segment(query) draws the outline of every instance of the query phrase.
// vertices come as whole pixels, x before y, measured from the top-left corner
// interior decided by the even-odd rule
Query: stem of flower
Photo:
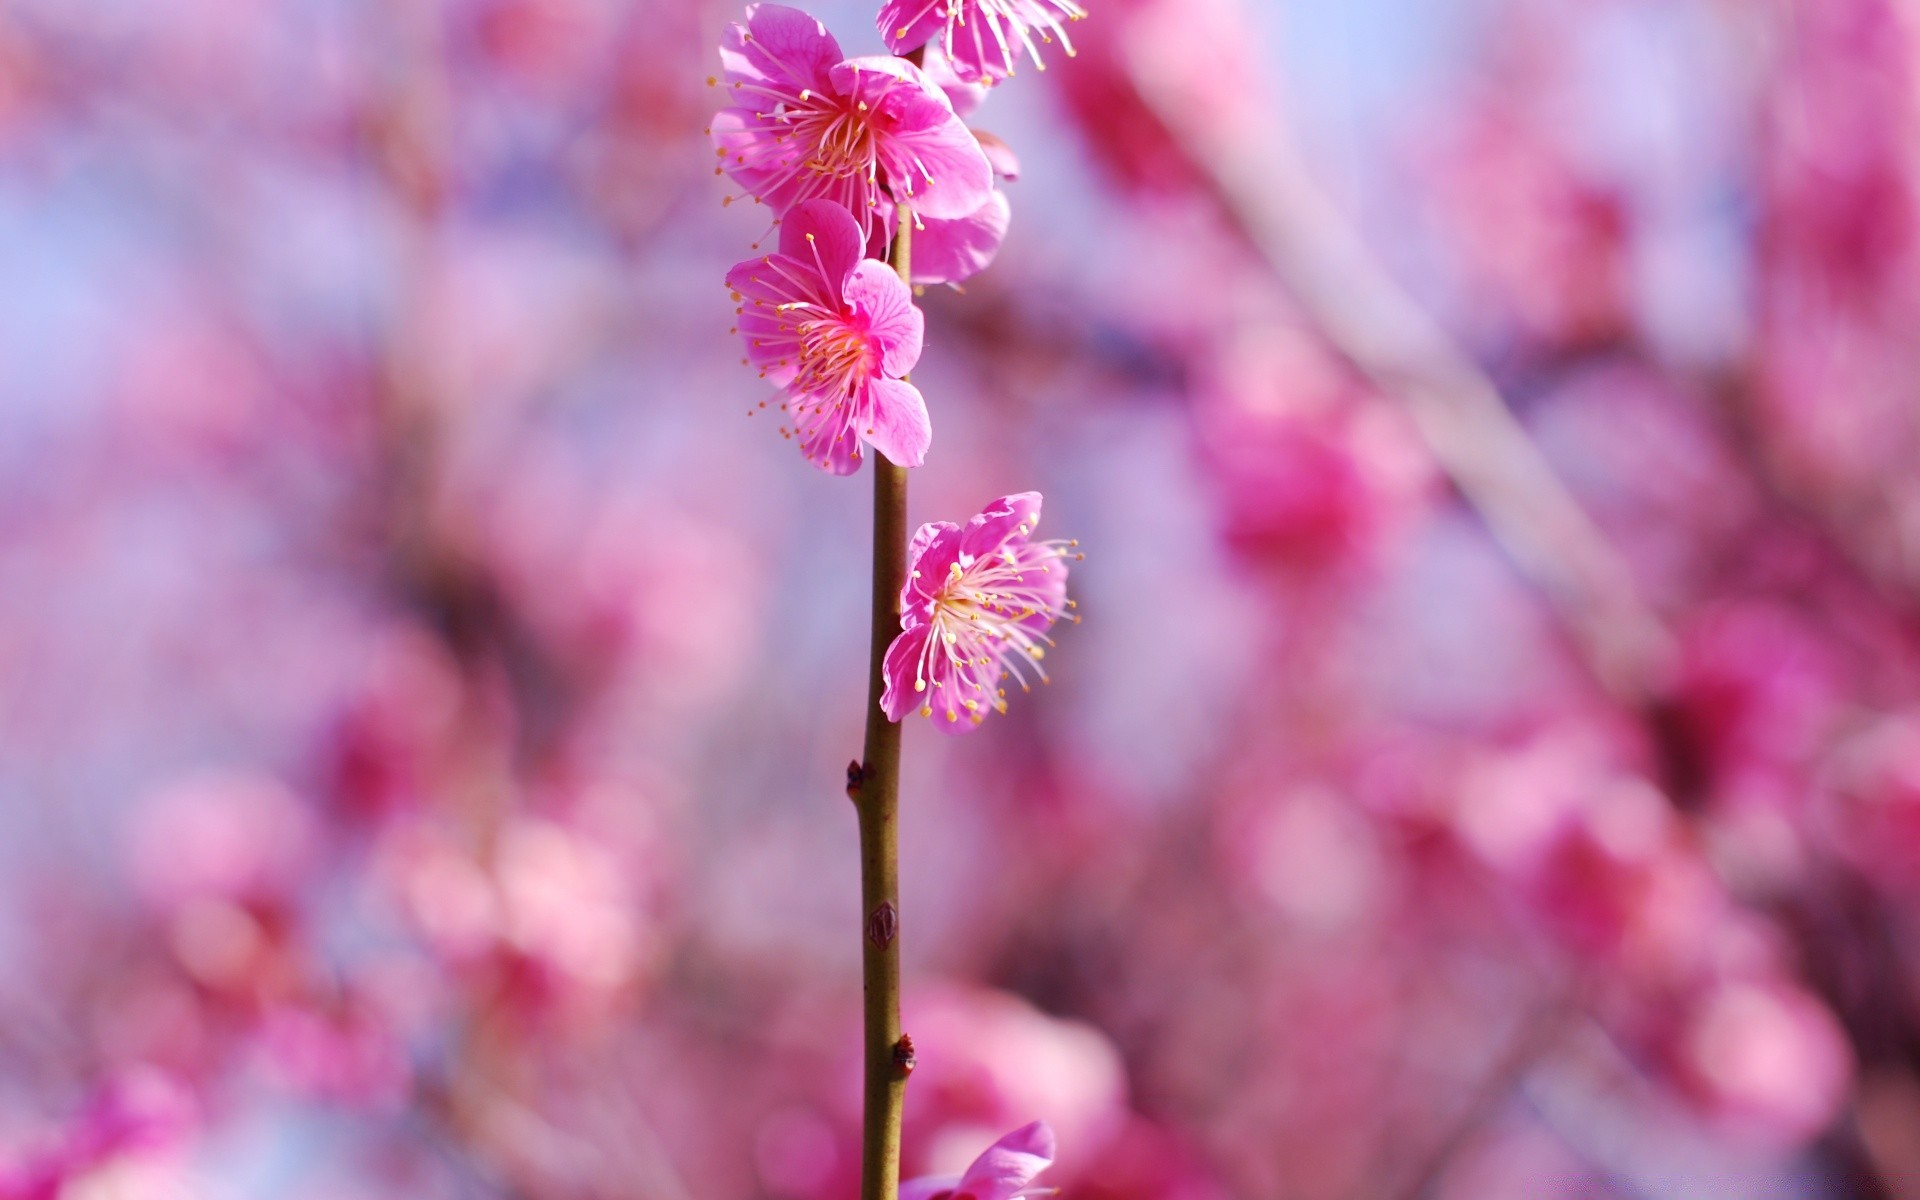
[[[904,582],[907,535],[907,472],[876,450],[872,453],[875,483],[870,674],[863,757],[848,783],[857,809],[861,852],[865,1080],[861,1200],[897,1200],[905,1085],[913,1064],[912,1043],[901,1032],[897,817],[901,729],[881,708],[884,656],[900,630],[899,596]],[[910,282],[912,216],[902,204],[889,260],[904,282]]]

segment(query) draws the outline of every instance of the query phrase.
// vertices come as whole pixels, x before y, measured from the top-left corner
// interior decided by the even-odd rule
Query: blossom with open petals
[[[726,277],[739,305],[739,331],[745,340],[749,361],[784,391],[804,455],[837,475],[858,470],[863,440],[903,467],[920,466],[932,437],[922,394],[902,378],[919,359],[924,322],[907,285],[885,264],[863,257],[864,235],[852,216],[836,202],[815,199],[796,206],[781,224],[779,252],[738,263]]]
[[[1055,1137],[1045,1122],[1035,1121],[999,1139],[978,1157],[962,1175],[922,1177],[900,1183],[899,1200],[1005,1200],[1050,1194],[1056,1189],[1031,1187],[1033,1180],[1052,1163],[1056,1152]]]
[[[962,79],[1000,79],[1014,74],[1018,57],[1023,50],[1041,71],[1046,69],[1037,44],[1059,40],[1070,57],[1074,52],[1063,25],[1083,18],[1087,12],[1074,0],[886,0],[877,21],[889,47],[899,54],[936,41]]]
[[[1040,518],[1042,497],[1035,491],[996,499],[963,527],[944,522],[922,525],[909,546],[909,577],[901,593],[902,629],[885,656],[882,707],[893,721],[916,709],[948,732],[965,732],[982,721],[987,708],[1005,712],[1003,680],[1011,676],[1027,691],[1029,670],[1043,681],[1047,678],[1039,663],[1051,641],[1048,630],[1073,603],[1066,598],[1067,563],[1077,542],[1030,540]]]
[[[764,3],[748,8],[746,25],[730,24],[720,48],[731,105],[717,114],[710,130],[723,170],[778,215],[809,199],[832,199],[853,214],[875,242],[895,202],[909,203],[919,216],[961,219],[979,210],[992,189],[992,172],[986,157],[943,93],[912,63],[888,55],[843,59],[837,42],[816,19],[794,8]]]

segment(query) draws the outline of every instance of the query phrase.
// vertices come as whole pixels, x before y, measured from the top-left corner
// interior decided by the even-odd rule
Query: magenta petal
[[[922,706],[924,693],[915,690],[916,674],[932,630],[931,626],[921,625],[904,630],[891,644],[884,659],[882,672],[885,685],[880,706],[891,721],[899,721]]]
[[[1003,1137],[976,1159],[964,1174],[957,1189],[981,1200],[1010,1200],[1053,1162],[1056,1151],[1055,1137],[1045,1122],[1036,1121]]]
[[[870,423],[862,432],[865,440],[899,466],[911,468],[921,466],[931,443],[931,428],[923,397],[911,384],[901,380],[875,379],[868,383]]]
[[[880,162],[898,189],[905,192],[910,207],[923,216],[950,219],[965,217],[978,210],[992,192],[993,170],[979,144],[961,120],[948,109],[943,99],[936,105],[922,94],[902,101],[900,125],[879,143]],[[944,120],[932,120],[935,109],[944,114]]]
[[[941,31],[946,21],[939,5],[929,0],[888,0],[882,5],[876,24],[891,51],[901,54],[925,44]]]
[[[790,86],[794,91],[807,88],[822,90],[829,85],[831,68],[843,58],[839,45],[819,20],[797,9],[781,5],[763,4],[748,7],[746,27],[731,23],[722,35],[720,54],[726,72],[751,80]]]
[[[907,554],[908,576],[901,593],[902,620],[915,625],[924,620],[927,606],[944,583],[958,554],[960,528],[951,522],[935,522],[922,525],[910,541]]]
[[[1011,206],[1004,194],[995,190],[977,212],[964,218],[949,220],[922,218],[922,228],[915,232],[912,250],[913,283],[924,285],[952,284],[964,281],[987,267],[999,250],[1010,222]]]
[[[1039,492],[1026,492],[1003,497],[991,502],[977,515],[969,520],[961,535],[959,551],[969,561],[998,553],[1011,540],[1017,539],[1022,541],[1038,527],[1043,499]]]
[[[843,205],[829,200],[809,200],[796,205],[781,219],[780,248],[782,254],[806,264],[829,285],[829,292],[835,300],[863,259],[866,235],[860,224]]]
[[[917,362],[922,348],[925,318],[913,302],[911,289],[885,264],[869,259],[860,262],[844,285],[844,299],[856,317],[862,321],[868,336],[880,352],[881,371],[887,376],[898,377],[907,374]]]

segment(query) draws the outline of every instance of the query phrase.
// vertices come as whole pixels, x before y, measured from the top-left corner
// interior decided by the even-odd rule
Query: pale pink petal
[[[918,390],[904,380],[874,379],[868,383],[870,425],[861,431],[866,441],[898,465],[911,468],[921,466],[931,443],[931,427],[924,400]]]
[[[964,218],[950,220],[922,217],[922,229],[914,231],[912,248],[912,271],[914,283],[922,285],[959,284],[987,267],[999,250],[1010,222],[1011,206],[1004,194],[995,189],[978,211]]]
[[[827,282],[831,294],[837,299],[863,258],[866,235],[861,225],[843,205],[827,200],[809,200],[795,205],[781,220],[780,253],[807,264]]]
[[[917,362],[921,352],[924,332],[924,316],[914,304],[911,290],[889,266],[869,258],[860,262],[844,285],[844,300],[858,319],[862,321],[869,337],[880,353],[880,368],[886,376],[897,377],[907,374]]]
[[[1042,507],[1042,495],[1037,492],[1026,492],[1002,497],[987,504],[979,514],[969,520],[962,532],[960,546],[963,563],[999,553],[1010,540],[1024,541],[1038,526]]]
[[[972,1196],[977,1200],[1010,1200],[1052,1163],[1056,1152],[1055,1138],[1050,1128],[1043,1122],[1036,1121],[1003,1137],[975,1160],[962,1177],[957,1190]]]

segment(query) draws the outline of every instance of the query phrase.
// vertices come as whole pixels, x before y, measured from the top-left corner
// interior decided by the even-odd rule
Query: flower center
[[[794,125],[812,152],[805,165],[816,174],[833,179],[860,177],[873,178],[877,154],[875,135],[865,103],[850,104],[845,99],[830,101],[823,97],[808,97],[814,104],[794,114]]]
[[[844,315],[834,314],[800,323],[798,331],[800,370],[795,389],[804,392],[850,394],[869,377],[874,361],[874,353],[864,332]]]

